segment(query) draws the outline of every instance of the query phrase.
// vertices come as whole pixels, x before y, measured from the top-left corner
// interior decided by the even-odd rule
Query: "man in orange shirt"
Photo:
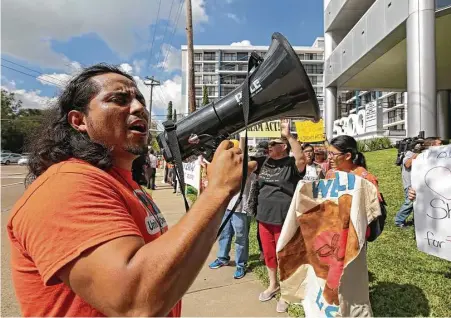
[[[221,143],[209,167],[209,185],[188,213],[170,230],[163,216],[150,197],[132,180],[131,167],[134,159],[147,152],[148,118],[144,99],[132,77],[115,67],[99,64],[86,69],[70,81],[59,98],[41,133],[36,135],[28,166],[34,180],[13,208],[7,227],[12,249],[12,274],[16,293],[23,316],[181,316],[181,299],[196,277],[205,261],[214,242],[228,202],[239,191],[242,174],[242,153],[229,142]],[[249,164],[250,173],[255,169],[255,161]]]

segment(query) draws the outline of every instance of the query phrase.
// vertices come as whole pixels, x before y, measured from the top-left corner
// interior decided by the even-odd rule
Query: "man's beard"
[[[134,155],[138,155],[139,156],[147,154],[148,150],[146,143],[142,145],[128,145],[124,147],[124,150]]]

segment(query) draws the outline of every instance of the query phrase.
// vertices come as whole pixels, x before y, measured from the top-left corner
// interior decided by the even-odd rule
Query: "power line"
[[[181,0],[180,3],[177,15],[176,21],[174,25],[174,29],[173,29],[170,41],[169,40],[170,46],[172,46],[173,38],[175,34],[178,24],[178,23],[182,9],[184,1],[185,0]],[[169,54],[170,50],[168,49],[166,53],[166,55],[161,65],[163,67],[165,64]]]
[[[161,43],[164,44],[164,40],[165,40],[169,24],[170,24],[170,20],[173,6],[174,2],[174,0],[171,1],[170,13],[169,11],[168,21],[166,25],[165,30]],[[158,52],[158,58],[156,59],[157,63],[157,65],[159,64],[158,62],[160,58],[161,54],[161,48]]]
[[[157,18],[155,23],[154,32],[150,49],[149,60],[149,65],[152,58],[152,54],[153,50],[155,37],[156,35],[156,31],[158,24],[160,10],[161,4],[161,0],[159,0],[159,4],[157,12]]]
[[[3,60],[10,63],[23,68],[39,74],[46,77],[50,78],[59,82],[62,84],[64,84],[64,82],[57,78],[53,77],[50,75],[43,74],[43,73],[33,69],[27,67],[23,65],[9,60],[4,58],[0,58]]]
[[[1,66],[6,68],[17,72],[34,78],[38,80],[47,82],[58,87],[62,88],[64,87],[56,83],[46,80],[42,78],[39,78],[34,75],[27,73],[21,71],[10,67],[2,64]]]

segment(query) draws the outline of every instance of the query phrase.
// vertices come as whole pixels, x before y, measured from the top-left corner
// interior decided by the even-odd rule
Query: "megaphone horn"
[[[249,89],[250,93],[249,126],[262,122],[284,117],[289,118],[303,118],[318,121],[320,117],[320,112],[316,96],[310,81],[297,55],[285,37],[279,33],[273,33],[272,42],[263,60],[253,54],[249,61]],[[242,130],[244,126],[242,104],[242,84],[220,100],[207,105],[174,124],[170,121],[163,123],[166,131],[160,134],[157,139],[166,161],[174,162],[174,155],[168,145],[168,130],[175,130],[179,147],[182,160],[194,155],[202,155],[209,159],[221,141]]]

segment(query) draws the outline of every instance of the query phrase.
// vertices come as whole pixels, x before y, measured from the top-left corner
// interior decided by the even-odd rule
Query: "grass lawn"
[[[371,303],[375,317],[386,316],[451,316],[451,263],[418,251],[414,237],[414,229],[402,230],[395,227],[393,219],[396,213],[404,199],[401,181],[400,168],[394,164],[396,156],[396,149],[365,153],[369,170],[378,177],[380,188],[388,205],[388,217],[383,234],[374,242],[368,244],[368,264],[370,284],[370,295]],[[266,287],[268,283],[266,268],[259,260],[259,251],[256,236],[256,223],[253,221],[250,237],[250,259],[249,266]],[[304,316],[302,306],[290,305],[289,312],[290,316]]]

